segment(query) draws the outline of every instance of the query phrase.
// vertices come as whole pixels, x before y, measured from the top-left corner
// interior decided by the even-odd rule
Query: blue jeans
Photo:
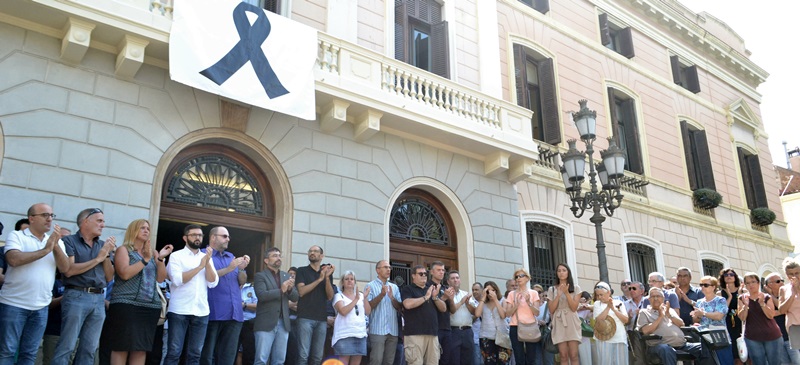
[[[781,362],[783,364],[787,364],[800,365],[800,350],[796,349],[791,349],[790,344],[788,340],[784,342],[785,353],[782,353]],[[783,356],[787,356],[784,358]]]
[[[70,357],[75,349],[77,343],[78,347],[74,358],[74,364],[93,364],[95,354],[98,348],[99,341],[106,315],[104,298],[103,294],[95,294],[73,289],[66,289],[63,295],[61,304],[62,318],[60,339],[56,347],[52,364],[57,365],[66,365],[70,363]]]
[[[3,340],[0,343],[0,364],[4,365],[9,364],[14,364],[15,356],[19,350],[19,355],[17,364],[34,364],[40,341],[43,337],[47,321],[48,313],[48,306],[38,310],[28,310],[0,303],[0,336]]]
[[[273,330],[269,331],[258,331],[254,332],[255,336],[255,365],[265,365],[269,363],[272,365],[283,365],[285,361],[286,351],[288,342],[289,332],[284,328],[283,321],[279,318]]]
[[[185,341],[187,350],[186,353],[186,364],[191,365],[195,365],[199,364],[202,349],[205,338],[208,322],[208,316],[201,317],[189,315],[182,315],[170,312],[167,314],[168,326],[168,339],[167,354],[163,365],[177,365],[180,359]]]
[[[781,336],[780,338],[770,341],[755,341],[745,338],[745,340],[748,352],[748,358],[752,360],[753,365],[780,364],[780,352],[783,347],[783,340]]]
[[[664,344],[660,344],[655,346],[650,346],[648,352],[652,354],[656,354],[661,360],[664,365],[677,365],[677,353],[671,346]],[[687,343],[679,349],[690,353],[699,359],[703,359],[702,352],[702,346],[698,343]]]
[[[539,353],[541,350],[541,343],[530,343],[520,342],[518,339],[518,326],[510,326],[509,335],[512,345],[512,353],[515,359],[516,365],[537,365],[541,363],[541,359]]]
[[[322,359],[326,337],[327,325],[327,321],[320,321],[303,318],[298,318],[297,323],[298,331],[297,335],[298,349],[298,354],[297,365],[305,365],[310,364],[315,365],[319,365]]]
[[[201,362],[203,365],[224,364],[234,364],[238,350],[239,338],[242,326],[242,322],[238,322],[233,319],[228,321],[208,321],[205,342],[201,355]]]

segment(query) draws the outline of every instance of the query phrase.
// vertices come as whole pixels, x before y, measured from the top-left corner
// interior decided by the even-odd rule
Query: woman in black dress
[[[736,365],[743,365],[738,356],[738,348],[736,340],[741,336],[742,325],[742,321],[736,314],[741,286],[740,278],[732,268],[725,268],[720,271],[719,281],[720,285],[720,295],[727,300],[729,311],[725,318],[727,329],[731,339],[731,349],[733,353],[734,361]]]

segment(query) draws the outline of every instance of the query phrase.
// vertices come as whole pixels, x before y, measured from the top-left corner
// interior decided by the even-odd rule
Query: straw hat
[[[596,320],[594,328],[594,335],[596,339],[602,341],[606,341],[613,337],[616,331],[616,323],[613,318],[609,315],[607,315],[604,320]]]

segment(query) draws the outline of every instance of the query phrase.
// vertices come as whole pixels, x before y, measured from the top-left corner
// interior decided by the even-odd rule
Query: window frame
[[[687,178],[692,191],[702,188],[716,190],[713,170],[713,166],[711,162],[707,138],[705,130],[696,127],[685,120],[680,120],[681,135],[684,149],[684,154],[687,170]]]
[[[697,94],[701,91],[698,73],[696,65],[685,64],[677,55],[670,56],[671,69],[674,83],[693,93]]]
[[[532,139],[552,145],[557,145],[561,143],[561,116],[559,112],[554,59],[521,44],[513,44],[514,74],[517,99],[517,104],[534,112],[531,120]],[[538,111],[531,104],[531,88],[528,82],[528,63],[534,64],[537,71],[537,83],[536,88],[539,96],[537,101]],[[541,129],[541,133],[536,133],[536,129]]]
[[[629,59],[635,57],[635,53],[633,44],[632,29],[631,27],[623,27],[610,20],[608,14],[602,13],[598,16],[599,24],[599,28],[601,39],[601,43],[607,48]]]
[[[612,134],[616,140],[617,144],[626,154],[625,165],[625,170],[644,176],[644,151],[643,153],[639,124],[637,116],[636,99],[613,87],[607,88],[608,94]]]
[[[450,78],[450,66],[448,22],[442,19],[442,6],[435,0],[395,0],[395,19],[394,23],[395,43],[395,54],[393,58],[445,78]],[[427,27],[429,31],[429,68],[421,68],[413,62],[412,54],[414,38],[414,27]],[[438,11],[430,11],[434,6]],[[423,7],[427,11],[420,11]],[[412,6],[408,5],[413,2]]]
[[[625,277],[635,280],[632,276],[632,272],[630,268],[628,244],[638,244],[650,247],[654,250],[654,255],[656,263],[656,270],[653,271],[664,273],[665,271],[665,267],[661,242],[658,241],[648,236],[631,233],[623,233],[621,239],[621,243],[623,255],[623,261]],[[647,276],[640,282],[647,284]],[[648,276],[649,273],[644,273]]]

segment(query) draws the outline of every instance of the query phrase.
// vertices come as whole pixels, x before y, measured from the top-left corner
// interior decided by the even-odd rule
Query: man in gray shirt
[[[56,348],[52,365],[67,365],[70,361],[70,357],[80,339],[74,360],[74,364],[93,364],[105,316],[105,306],[103,290],[113,277],[114,271],[109,254],[116,248],[116,240],[113,236],[104,241],[100,239],[105,223],[103,211],[98,208],[89,208],[80,212],[77,217],[78,233],[62,238],[70,265],[67,272],[63,273],[65,290],[62,301],[62,318],[61,335]]]

